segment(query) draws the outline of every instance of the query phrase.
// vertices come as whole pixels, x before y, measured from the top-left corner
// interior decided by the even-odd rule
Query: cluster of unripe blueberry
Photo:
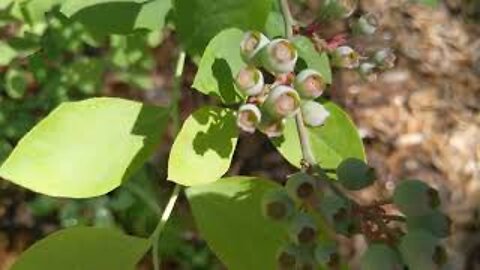
[[[357,234],[363,234],[368,243],[368,248],[361,260],[361,270],[436,270],[446,262],[446,253],[441,244],[441,238],[449,236],[450,226],[449,218],[438,209],[440,203],[438,192],[422,181],[414,180],[404,180],[397,185],[391,201],[364,206],[360,205],[348,195],[350,191],[357,191],[371,186],[375,181],[375,171],[359,159],[346,159],[336,170],[336,182],[319,169],[313,169],[291,175],[283,187],[267,192],[263,197],[262,210],[265,217],[274,221],[285,224],[288,232],[288,241],[278,252],[277,257],[278,269],[329,269],[337,269],[341,261],[337,245],[338,236],[350,237]],[[385,209],[386,204],[395,206],[399,214],[389,214]]]
[[[319,103],[314,100],[322,95],[326,87],[325,78],[317,71],[310,69],[306,69],[294,76],[293,74],[298,57],[297,49],[289,40],[283,39],[270,40],[260,32],[251,31],[246,33],[240,47],[242,57],[247,64],[245,68],[241,69],[235,79],[237,89],[248,97],[246,104],[241,105],[238,111],[237,125],[245,132],[252,133],[257,129],[270,137],[277,137],[282,135],[286,118],[294,116],[300,109],[304,117],[305,124],[309,126],[319,126],[323,124],[329,115],[328,111]],[[270,84],[266,83],[263,70],[275,77],[275,81]]]

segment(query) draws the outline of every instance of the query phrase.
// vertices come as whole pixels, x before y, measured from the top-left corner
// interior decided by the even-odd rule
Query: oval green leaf
[[[193,54],[201,54],[209,42],[216,34],[225,29],[234,27],[244,30],[255,30],[262,31],[264,27],[271,8],[272,0],[217,0],[213,1],[209,0],[174,0],[174,15],[175,25],[179,34],[180,39],[185,47]]]
[[[79,102],[64,103],[38,124],[20,141],[10,156],[0,168],[0,177],[39,193],[61,197],[82,198],[98,196],[107,193],[120,185],[124,179],[128,177],[145,162],[159,142],[168,117],[167,111],[163,108],[144,105],[140,103],[116,98],[94,98]]]
[[[165,0],[90,0],[86,1],[68,0],[61,5],[61,12],[67,16],[79,21],[95,33],[100,34],[127,34],[132,32],[137,29],[160,30],[164,27],[166,17],[172,6],[171,1]]]
[[[316,70],[321,73],[324,77],[327,83],[332,83],[332,74],[331,70],[328,56],[325,52],[321,53],[318,52],[313,44],[307,37],[301,36],[296,36],[293,40],[294,44],[297,49],[299,57],[297,64],[296,70],[300,71],[304,69],[309,68]]]
[[[146,239],[128,236],[112,229],[77,227],[57,232],[38,242],[25,252],[21,256],[11,269],[14,270],[23,270],[44,269],[55,270],[78,269],[88,269],[92,270],[99,269],[134,270],[137,263],[148,250],[150,242]]]
[[[317,162],[325,169],[336,169],[342,160],[349,158],[356,158],[365,161],[366,159],[363,144],[357,129],[352,121],[347,114],[339,107],[332,102],[321,102],[329,112],[330,116],[322,127],[307,128],[309,134],[312,150]],[[302,158],[300,143],[294,119],[288,119],[283,137],[271,140],[282,155],[293,165],[300,168],[300,162]]]
[[[186,193],[192,209],[197,226],[202,236],[228,269],[235,270],[255,269],[270,270],[276,270],[276,254],[278,250],[284,243],[285,229],[280,225],[263,217],[261,211],[261,203],[264,193],[279,186],[274,183],[263,179],[248,177],[226,178],[211,184],[189,188]]]
[[[211,40],[204,53],[199,65],[199,68],[192,87],[205,94],[215,96],[221,99],[225,103],[234,103],[240,101],[241,97],[236,91],[234,82],[234,78],[237,74],[245,65],[240,54],[240,44],[243,37],[243,31],[231,28],[221,32]]]
[[[225,174],[229,168],[238,139],[238,131],[236,125],[236,119],[232,110],[213,107],[203,107],[194,113],[186,120],[171,149],[168,165],[168,179],[181,185],[190,186],[200,185],[216,181]]]

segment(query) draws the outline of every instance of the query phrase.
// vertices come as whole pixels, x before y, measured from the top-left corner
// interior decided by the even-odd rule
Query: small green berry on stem
[[[444,214],[439,211],[433,211],[432,213],[422,216],[413,216],[407,217],[407,226],[408,230],[412,230],[421,229],[429,232],[436,237],[443,238],[448,237],[451,232],[451,224],[452,222],[448,216]]]
[[[378,18],[373,14],[369,13],[362,16],[352,25],[352,29],[354,33],[354,34],[361,35],[373,35],[376,31],[378,27]]]
[[[332,60],[332,64],[336,67],[342,68],[351,69],[357,68],[360,64],[360,56],[355,50],[348,46],[340,46],[333,51],[331,55]]]
[[[272,220],[277,221],[285,221],[289,219],[293,214],[295,205],[294,203],[287,193],[284,188],[274,189],[269,191],[265,193],[262,199],[262,212],[265,217]]]
[[[317,263],[322,264],[329,264],[337,253],[337,245],[335,242],[329,241],[322,241],[318,243],[317,244],[314,251],[314,256]]]
[[[311,176],[307,174],[302,172],[298,172],[289,176],[287,181],[285,187],[289,195],[296,200],[301,201],[308,201],[312,199],[315,195],[316,191],[316,184],[315,179]]]
[[[262,93],[264,86],[264,79],[263,75],[261,71],[253,67],[247,67],[240,70],[235,79],[235,83],[237,87],[241,92],[247,96],[256,96]]]
[[[237,116],[237,126],[242,130],[248,133],[254,133],[257,127],[261,121],[261,112],[259,108],[255,105],[253,104],[244,104],[239,108]]]
[[[262,63],[264,68],[273,74],[277,75],[282,74],[293,72],[298,58],[298,53],[296,49],[292,43],[288,40],[284,39],[275,39],[268,44],[265,48],[262,53]]]
[[[341,162],[337,169],[337,177],[339,181],[345,188],[349,190],[356,191],[366,188],[370,186],[374,183],[376,177],[374,169],[370,167],[362,160],[354,158],[348,158]]]
[[[443,264],[444,264],[446,255],[444,250],[440,243],[439,239],[427,232],[422,230],[413,230],[415,231],[410,231],[404,236],[402,238],[400,242],[399,249],[404,262],[411,270],[430,270],[436,269]]]
[[[391,49],[381,49],[375,53],[373,57],[373,61],[377,64],[378,68],[385,70],[393,68],[395,64],[396,59],[395,55]]]
[[[431,214],[433,210],[439,206],[440,202],[439,196],[438,192],[427,184],[421,181],[417,180],[405,180],[400,182],[396,188],[393,195],[393,200],[394,204],[398,207],[401,212],[408,216],[421,216]]]
[[[307,99],[316,99],[322,95],[326,87],[326,83],[324,77],[318,72],[312,69],[307,69],[300,72],[295,79],[294,84],[295,89],[296,89],[302,98]]]
[[[261,122],[258,128],[260,131],[270,138],[273,138],[282,136],[285,128],[285,119],[272,119],[265,117],[263,117]]]
[[[358,0],[324,0],[321,8],[320,9],[320,18],[323,20],[331,20],[344,19],[350,17],[354,13],[357,8],[358,4]]]
[[[255,59],[258,54],[270,41],[266,36],[261,33],[257,31],[247,31],[244,36],[240,46],[241,54],[242,57],[245,62],[251,64],[255,62]]]
[[[315,221],[310,215],[303,213],[298,213],[290,222],[289,228],[289,232],[291,240],[296,244],[301,245],[309,245],[315,243],[317,239],[318,233],[318,229],[316,225]]]
[[[282,246],[277,253],[277,261],[278,269],[283,270],[291,270],[295,269],[296,266],[299,259],[300,253],[300,249],[296,246],[292,244],[287,244],[286,246]]]
[[[377,66],[376,64],[369,62],[364,62],[363,64],[362,62],[358,68],[358,72],[361,76],[363,78],[371,82],[371,81],[375,81],[377,77],[375,73],[375,69]]]
[[[330,115],[330,114],[326,109],[324,106],[317,102],[315,101],[310,100],[302,102],[301,107],[301,111],[303,115],[303,119],[306,125],[313,127],[317,127],[323,125],[326,121]]]
[[[293,116],[298,110],[300,105],[300,98],[297,92],[292,88],[288,86],[282,85],[278,85],[273,88],[268,95],[264,103],[264,107],[272,118],[276,119],[280,119]]]
[[[300,253],[300,255],[297,262],[296,267],[295,269],[302,270],[317,270],[318,268],[318,264],[312,255],[308,250],[303,251],[305,252]]]

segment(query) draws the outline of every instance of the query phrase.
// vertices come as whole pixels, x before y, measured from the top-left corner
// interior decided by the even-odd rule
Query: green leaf
[[[68,0],[63,3],[60,11],[67,16],[79,21],[97,34],[127,34],[132,32],[137,29],[158,30],[163,28],[165,23],[165,18],[172,5],[171,1],[167,0],[154,0],[150,1],[144,0],[92,0],[86,1]]]
[[[203,107],[194,113],[186,120],[171,149],[168,165],[168,179],[182,185],[189,186],[200,185],[216,181],[226,173],[230,166],[231,160],[237,143],[238,135],[234,113],[232,110],[213,107]]]
[[[143,4],[142,8],[139,13],[137,19],[135,23],[135,29],[142,29],[159,30],[163,29],[165,25],[165,21],[168,13],[172,7],[172,0],[153,0]]]
[[[218,0],[214,1],[208,0],[174,0],[175,23],[180,39],[191,54],[201,54],[208,43],[216,34],[225,29],[234,27],[244,30],[254,30],[263,31],[264,26],[271,8],[271,0]]]
[[[24,0],[18,0],[20,1],[15,1],[13,15],[23,20],[28,23],[32,26],[38,23],[45,22],[45,14],[49,11],[55,6],[60,4],[63,1],[59,0],[30,0],[32,1]]]
[[[366,160],[363,143],[353,122],[343,110],[332,102],[323,102],[324,107],[329,111],[330,115],[323,126],[308,129],[312,150],[317,162],[324,168],[333,169],[337,168],[341,161],[347,158],[357,158],[364,161]],[[300,168],[300,162],[302,158],[300,143],[294,119],[288,119],[283,136],[272,140],[274,144],[283,156],[293,165]]]
[[[316,70],[321,73],[324,77],[327,83],[332,83],[332,75],[330,66],[329,59],[326,53],[319,53],[315,48],[312,42],[307,38],[303,36],[298,36],[294,38],[293,42],[298,51],[299,58],[296,69],[299,71],[304,69],[309,68]]]
[[[94,98],[85,101],[65,103],[61,105],[29,132],[19,143],[13,152],[0,169],[0,176],[22,186],[37,192],[53,196],[79,198],[92,197],[104,194],[119,186],[122,182],[144,163],[159,142],[161,134],[167,119],[167,113],[165,109],[116,98]]]
[[[139,4],[144,3],[149,1],[147,0],[85,0],[81,1],[75,0],[67,0],[65,1],[64,1],[61,8],[61,12],[65,14],[66,16],[70,17],[79,12],[82,10],[93,7],[97,6],[97,5],[113,3],[135,3]]]
[[[281,13],[275,11],[271,11],[268,16],[265,27],[265,34],[270,38],[281,37],[285,36],[285,30],[284,21],[283,17]]]
[[[234,103],[242,100],[235,89],[234,78],[237,74],[245,65],[240,54],[240,44],[243,37],[243,32],[237,29],[229,29],[221,32],[211,40],[204,53],[199,65],[199,68],[192,87],[205,94],[219,97],[225,103]]]
[[[77,269],[83,269],[98,270],[102,269],[133,270],[138,262],[149,248],[149,241],[146,239],[128,236],[114,230],[97,228],[77,227],[57,232],[38,242],[25,252],[21,256],[11,269],[14,270],[21,270],[44,269],[54,270]]]
[[[276,253],[284,242],[285,229],[280,225],[263,217],[261,213],[261,203],[263,195],[270,190],[278,188],[277,184],[263,179],[247,177],[235,177],[222,179],[218,182],[207,185],[189,188],[186,193],[191,206],[197,226],[202,236],[228,269],[235,270],[255,269],[270,270],[276,269]]]
[[[0,41],[0,66],[4,66],[9,65],[12,60],[18,55],[16,51],[7,44],[3,42]]]

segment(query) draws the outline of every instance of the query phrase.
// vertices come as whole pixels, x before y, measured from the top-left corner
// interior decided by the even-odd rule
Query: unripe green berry
[[[268,95],[264,103],[264,107],[270,116],[275,119],[281,119],[287,117],[293,116],[297,112],[300,105],[300,98],[297,92],[292,88],[288,86],[280,85],[273,88]]]
[[[298,258],[295,270],[316,270],[318,269],[318,265],[317,263],[311,254],[306,250],[305,252],[301,253],[300,254],[299,258]]]
[[[258,126],[261,121],[261,112],[259,108],[255,105],[253,104],[245,104],[241,106],[240,105],[237,116],[237,126],[242,130],[248,133],[254,133],[257,126]]]
[[[401,212],[408,216],[421,216],[429,214],[433,211],[432,210],[438,207],[440,203],[438,192],[425,183],[421,181],[417,180],[406,180],[399,183],[394,192],[393,199],[394,204],[398,207]]]
[[[363,62],[365,63],[361,63],[358,69],[358,71],[361,75],[366,77],[374,73],[376,66],[376,64],[369,62]]]
[[[361,269],[370,270],[402,270],[402,265],[400,261],[399,255],[392,249],[388,246],[384,244],[371,244],[368,248],[361,260]]]
[[[277,261],[278,269],[281,270],[295,270],[295,268],[299,260],[300,254],[301,253],[300,249],[296,246],[292,244],[288,244],[288,245],[281,247],[279,251],[277,253]]]
[[[347,18],[351,16],[357,8],[358,4],[358,0],[324,0],[321,9],[320,18],[323,20],[333,20]]]
[[[324,77],[318,72],[312,69],[307,69],[300,72],[296,77],[294,83],[294,87],[298,92],[301,97],[305,99],[316,99],[322,95],[326,87],[326,83]]]
[[[314,127],[320,126],[323,125],[330,115],[330,114],[326,109],[324,106],[317,102],[315,101],[309,100],[301,103],[301,110],[303,117],[304,123],[309,126]]]
[[[262,212],[265,217],[275,221],[285,221],[291,217],[294,211],[294,207],[295,207],[294,203],[287,193],[282,187],[278,189],[274,189],[266,192],[262,199]]]
[[[370,13],[362,16],[354,23],[352,27],[355,34],[362,35],[371,35],[375,33],[378,27],[378,20],[376,16]]]
[[[281,74],[293,72],[298,58],[298,53],[296,49],[292,43],[288,40],[284,39],[275,39],[268,44],[261,52],[261,59],[263,67],[271,73],[276,75]]]
[[[345,199],[332,193],[327,193],[322,196],[319,206],[319,209],[331,224],[333,224],[337,233],[349,236],[357,231],[357,225],[351,215],[351,204]]]
[[[355,191],[360,190],[366,188],[374,183],[376,177],[373,168],[369,167],[365,162],[359,159],[353,158],[348,158],[341,162],[336,171],[338,180],[346,189]]]
[[[336,243],[333,242],[323,241],[317,244],[314,251],[314,255],[315,259],[318,264],[329,264],[332,260],[334,255],[336,255],[338,249]]]
[[[242,69],[241,69],[235,79],[235,83],[240,92],[247,96],[256,96],[262,93],[264,86],[264,79],[263,75],[261,71],[253,67],[247,67]]]
[[[299,201],[304,201],[312,199],[315,195],[316,191],[316,184],[315,179],[311,176],[303,172],[299,172],[289,176],[287,181],[285,187],[289,195],[293,198]]]
[[[427,232],[420,230],[415,230],[409,232],[401,238],[399,249],[404,262],[409,268],[409,270],[434,270],[444,263],[445,257],[446,256],[444,251],[440,244],[439,239]]]
[[[317,239],[318,233],[318,229],[314,220],[311,216],[303,213],[299,213],[290,221],[289,228],[289,234],[292,242],[298,245],[309,245],[314,243]]]
[[[256,31],[249,31],[245,33],[245,34],[240,46],[241,54],[242,57],[245,62],[251,64],[255,62],[255,59],[259,52],[270,42],[268,38],[260,32]]]
[[[354,50],[351,47],[347,46],[340,46],[333,51],[331,55],[332,61],[332,65],[336,66],[335,67],[351,69],[357,68],[360,64],[360,55]]]
[[[270,138],[274,138],[282,136],[285,128],[285,122],[284,118],[279,120],[262,120],[258,128],[260,131]]]
[[[451,230],[451,221],[449,217],[439,211],[433,211],[432,213],[422,216],[411,216],[407,217],[407,226],[408,230],[416,230],[421,229],[429,232],[436,237],[442,238],[449,237]]]
[[[395,55],[391,49],[381,49],[374,54],[373,59],[373,60],[379,68],[384,70],[393,68],[395,64],[396,59]]]

